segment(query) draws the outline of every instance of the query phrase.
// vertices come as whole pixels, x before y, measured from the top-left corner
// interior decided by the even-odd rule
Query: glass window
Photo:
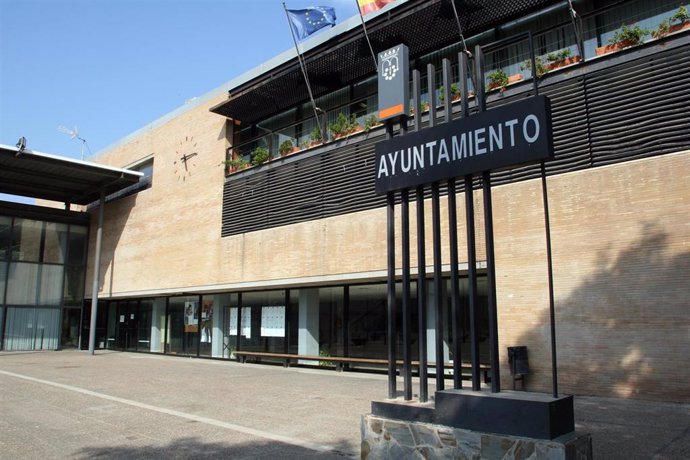
[[[7,304],[20,305],[35,305],[37,300],[38,276],[39,264],[15,262],[10,264],[7,291]]]
[[[25,219],[15,219],[12,236],[11,248],[13,260],[38,262],[40,258],[41,239],[44,222]]]
[[[321,356],[344,356],[343,335],[343,317],[344,287],[319,288],[319,351]]]
[[[4,349],[8,351],[23,350],[57,349],[60,332],[60,308],[41,308],[9,307],[7,313],[7,325],[3,343]]]
[[[212,353],[214,313],[214,296],[203,296],[202,301],[200,315],[200,348],[199,352],[200,356],[205,356],[210,357]]]
[[[62,295],[64,272],[64,266],[60,265],[48,265],[44,264],[39,268],[40,278],[40,295],[37,303],[43,305],[60,305],[63,295]]]
[[[54,263],[59,264],[64,263],[67,246],[67,237],[68,225],[59,223],[45,222],[45,235],[42,261],[45,263]]]
[[[197,356],[199,341],[199,296],[183,296],[181,297],[174,297],[169,299],[166,341],[168,353]]]
[[[87,228],[84,226],[71,225],[69,230],[67,263],[73,265],[83,265],[85,261],[85,257],[87,246]]]
[[[11,238],[11,232],[12,218],[4,216],[0,216],[0,260],[6,260],[9,254]]]
[[[7,273],[7,268],[8,264],[7,263],[0,260],[0,307],[4,301]]]
[[[64,284],[64,305],[81,306],[84,296],[84,286],[85,280],[84,265],[80,266],[65,266],[64,273],[65,277]]]
[[[277,291],[254,292],[242,293],[242,308],[240,312],[241,335],[240,340],[240,350],[248,351],[285,352],[285,329],[271,327],[281,321],[281,310],[284,324],[285,312],[285,291],[279,290]]]

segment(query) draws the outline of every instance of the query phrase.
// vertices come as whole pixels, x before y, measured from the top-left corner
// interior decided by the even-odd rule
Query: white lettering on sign
[[[380,156],[378,168],[377,178],[394,176],[398,171],[405,173],[422,169],[428,166],[446,164],[477,156],[499,152],[505,148],[513,148],[520,139],[516,139],[516,135],[521,136],[521,140],[528,144],[532,144],[538,140],[543,131],[538,117],[533,114],[529,114],[521,120],[517,118],[468,131],[455,134],[447,138],[443,138],[422,143],[399,150],[392,151]],[[505,145],[504,141],[509,139],[509,145]],[[518,130],[514,129],[519,125]]]

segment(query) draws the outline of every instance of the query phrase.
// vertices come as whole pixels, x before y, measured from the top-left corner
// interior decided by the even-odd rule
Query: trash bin
[[[529,368],[527,348],[526,346],[515,346],[513,347],[508,347],[508,353],[511,376],[513,377],[513,390],[516,390],[516,380],[522,380],[522,388],[524,391],[524,376],[529,374]]]

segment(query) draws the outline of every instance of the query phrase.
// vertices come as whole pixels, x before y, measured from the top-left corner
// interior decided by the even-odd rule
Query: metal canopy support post
[[[100,272],[100,266],[102,239],[102,233],[104,216],[105,196],[105,191],[101,190],[100,194],[98,216],[98,223],[96,237],[96,244],[94,260],[92,290],[91,313],[90,321],[89,342],[89,353],[94,356],[95,350],[96,330],[98,306],[98,296]]]
[[[395,195],[392,191],[387,194],[387,246],[388,250],[387,257],[388,272],[387,283],[387,318],[388,328],[387,332],[388,340],[388,395],[390,399],[394,399],[397,395],[396,380],[397,338],[396,308],[395,301]],[[393,131],[392,122],[386,123],[387,138],[393,138]]]

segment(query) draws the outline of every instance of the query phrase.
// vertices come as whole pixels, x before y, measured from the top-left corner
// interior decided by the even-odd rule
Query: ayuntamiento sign
[[[531,98],[416,132],[379,142],[376,146],[376,176],[375,189],[378,194],[411,188],[420,185],[481,172],[497,170],[550,158],[553,154],[550,102],[546,96],[537,96]]]

